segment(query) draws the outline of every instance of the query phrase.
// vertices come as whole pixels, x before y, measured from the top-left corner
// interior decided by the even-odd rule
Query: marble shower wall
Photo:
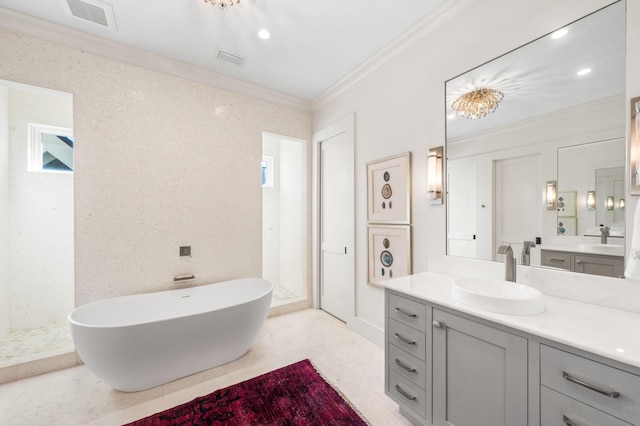
[[[173,276],[193,272],[198,284],[261,275],[261,140],[263,131],[307,140],[311,139],[311,114],[301,111],[55,44],[32,37],[2,30],[0,34],[0,78],[72,93],[74,101],[75,171],[75,248],[76,306],[108,297],[174,288]],[[192,257],[178,257],[181,245],[192,246]]]

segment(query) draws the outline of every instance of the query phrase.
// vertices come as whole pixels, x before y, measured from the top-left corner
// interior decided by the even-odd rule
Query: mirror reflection
[[[73,177],[73,99],[72,94],[0,80],[0,367],[10,366],[37,359],[72,352],[73,348],[66,317],[74,305],[74,228]]]
[[[619,176],[614,170],[625,165],[625,3],[620,1],[446,82],[447,131],[447,251],[449,255],[501,261],[497,247],[510,243],[520,262],[546,267],[542,257],[543,251],[560,246],[569,253],[591,250],[601,241],[601,228],[608,228],[607,244],[622,246],[614,249],[597,249],[621,258],[624,254],[624,173]],[[547,182],[556,183],[556,199],[547,207]],[[606,150],[608,157],[592,158],[593,151]],[[588,197],[595,199],[593,209],[587,209]]]
[[[558,236],[600,236],[602,227],[609,227],[609,236],[616,238],[624,237],[625,206],[624,195],[624,181],[625,139],[610,140],[558,149]]]

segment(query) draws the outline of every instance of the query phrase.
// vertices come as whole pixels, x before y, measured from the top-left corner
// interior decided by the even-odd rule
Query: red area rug
[[[321,377],[309,360],[304,360],[195,399],[189,402],[128,424],[127,426],[158,426],[225,425],[234,426],[261,425],[286,426],[320,425],[349,426],[368,425],[339,393]]]

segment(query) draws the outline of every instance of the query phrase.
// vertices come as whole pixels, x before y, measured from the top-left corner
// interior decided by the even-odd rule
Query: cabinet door
[[[574,271],[589,274],[613,277],[624,277],[624,262],[622,257],[589,255],[575,254],[575,260]]]
[[[435,426],[527,426],[527,339],[474,322],[439,310],[433,309],[433,418]]]

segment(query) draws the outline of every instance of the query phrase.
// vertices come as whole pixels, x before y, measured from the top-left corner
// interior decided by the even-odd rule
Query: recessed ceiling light
[[[562,28],[552,33],[551,36],[553,39],[557,39],[562,37],[566,35],[568,33],[568,29],[566,28]]]
[[[266,40],[270,38],[270,36],[271,36],[269,31],[265,29],[261,29],[258,33],[258,35],[261,39]]]
[[[586,68],[578,71],[577,74],[578,76],[582,76],[588,74],[592,71],[590,68]]]

